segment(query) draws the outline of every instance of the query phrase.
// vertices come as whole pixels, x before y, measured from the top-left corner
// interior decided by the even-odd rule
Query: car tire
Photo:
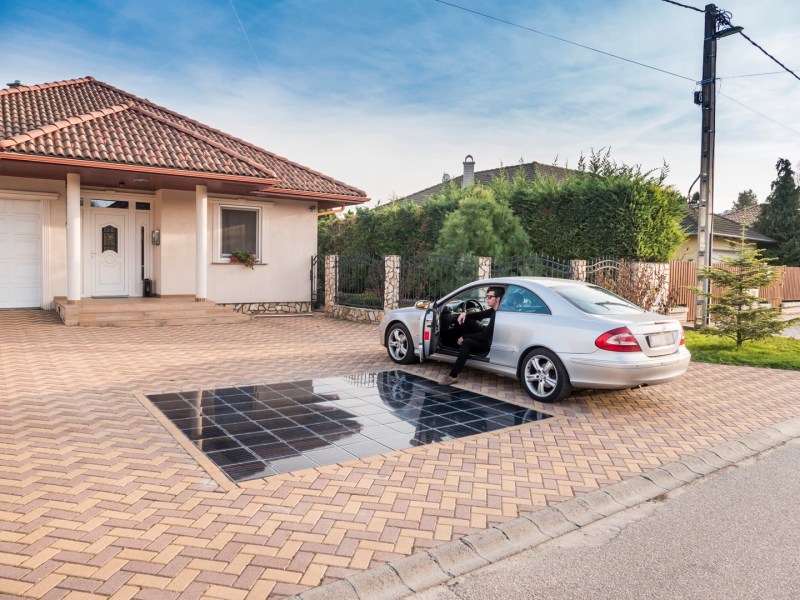
[[[386,344],[388,355],[393,362],[404,365],[412,363],[416,358],[411,336],[407,328],[402,323],[395,323],[389,327],[386,336]]]
[[[525,355],[520,367],[520,381],[527,394],[535,400],[548,403],[559,402],[568,396],[572,390],[568,374],[563,364],[554,352],[543,348],[534,348]]]

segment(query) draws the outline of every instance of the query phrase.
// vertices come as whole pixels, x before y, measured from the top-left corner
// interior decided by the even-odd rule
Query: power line
[[[699,84],[697,80],[610,53],[525,26],[452,3],[445,0],[433,0],[439,3],[501,23],[579,47],[627,62]],[[791,128],[739,102],[726,94],[722,94],[727,98],[745,108],[794,133],[799,133]],[[705,10],[699,9],[670,0],[661,0],[663,1],[700,12],[705,13]],[[740,33],[779,64],[787,71],[796,77],[794,73],[772,57],[751,40]],[[727,77],[718,79],[776,74],[782,72],[763,73]],[[718,19],[731,27],[729,16],[719,14]]]
[[[800,80],[800,77],[768,52],[762,47],[741,31],[737,32],[764,54],[786,71],[795,77],[796,79]],[[724,14],[720,13],[719,20],[730,27],[733,27],[729,16]]]
[[[738,105],[746,109],[751,111],[756,114],[798,135],[800,135],[800,131],[794,129],[777,121],[766,115],[748,106],[721,92],[718,92],[718,95],[724,96]]]
[[[680,2],[676,2],[673,0],[662,0],[665,2],[679,6],[685,8],[697,11],[702,13],[705,12],[705,11],[706,10],[695,7],[679,3]]]
[[[575,42],[506,20],[442,0],[433,0],[439,3],[470,13],[495,21],[534,33],[572,45],[605,55],[620,60],[686,80],[697,83],[696,79],[688,77],[665,70],[617,55]]]
[[[722,77],[717,77],[718,80],[738,78],[750,77],[770,75],[781,74],[785,74],[785,71],[774,71],[772,72],[757,73],[749,74],[737,75]]]

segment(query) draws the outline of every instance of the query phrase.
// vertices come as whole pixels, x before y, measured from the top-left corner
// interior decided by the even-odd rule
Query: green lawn
[[[800,370],[800,340],[778,336],[760,341],[746,341],[737,352],[735,342],[731,339],[718,336],[701,334],[687,329],[686,334],[686,346],[691,353],[693,361],[721,364],[740,365],[795,370]]]

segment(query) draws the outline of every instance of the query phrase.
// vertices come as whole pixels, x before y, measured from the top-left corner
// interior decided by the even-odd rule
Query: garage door
[[[15,308],[40,307],[42,301],[41,218],[39,201],[4,199],[0,197],[0,309]]]

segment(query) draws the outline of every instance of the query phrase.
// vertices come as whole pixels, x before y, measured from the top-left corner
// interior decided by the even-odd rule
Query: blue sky
[[[685,194],[700,169],[700,109],[691,102],[702,67],[703,14],[659,0],[452,0],[454,4],[671,72],[677,77],[641,67],[431,0],[0,0],[1,84],[18,80],[32,84],[90,75],[365,190],[377,202],[405,195],[439,182],[443,174],[460,175],[464,156],[471,153],[479,170],[532,161],[574,167],[580,155],[608,146],[616,160],[648,169],[670,165],[669,183]],[[769,192],[778,157],[800,162],[800,82],[788,73],[752,76],[781,69],[740,35],[719,40],[715,211],[728,209],[740,191],[751,187],[763,202]],[[732,0],[718,3],[750,37],[800,76],[800,45],[796,44],[800,3],[788,0]],[[702,8],[705,4],[684,0],[680,3]]]

